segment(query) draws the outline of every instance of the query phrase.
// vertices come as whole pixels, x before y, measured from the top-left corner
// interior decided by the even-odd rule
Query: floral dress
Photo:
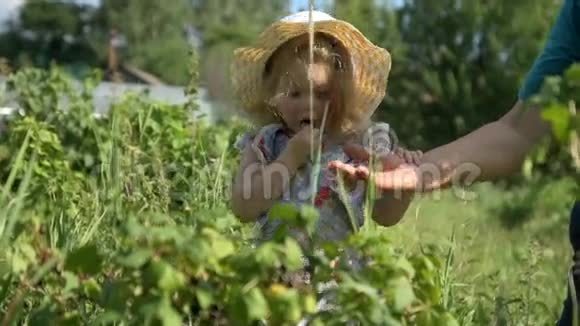
[[[308,162],[292,177],[288,191],[280,198],[280,202],[292,203],[298,206],[306,204],[310,205],[313,201],[319,213],[319,217],[315,231],[318,238],[323,241],[338,241],[345,240],[353,231],[353,222],[359,229],[364,223],[364,218],[366,190],[366,183],[358,182],[354,188],[341,193],[337,180],[327,168],[327,163],[334,160],[339,160],[356,166],[363,163],[348,156],[343,150],[341,146],[334,146],[325,149],[321,156],[317,179],[313,177],[316,167],[312,162]],[[278,124],[272,124],[264,127],[256,133],[251,132],[243,135],[237,143],[237,147],[241,152],[249,144],[264,165],[274,161],[284,150],[290,138],[284,127]],[[386,123],[374,123],[360,139],[360,143],[370,151],[377,154],[389,152],[396,146],[394,134]],[[270,219],[267,211],[258,219],[261,235],[258,242],[270,239],[281,225],[282,221]],[[330,311],[335,309],[332,291],[336,284],[331,281],[322,285],[318,307],[319,311]],[[283,278],[293,286],[300,286],[309,284],[312,276],[307,270],[286,274]],[[355,270],[360,270],[364,264],[355,254],[347,250],[348,261],[345,263]],[[300,231],[293,234],[303,247],[308,247],[308,240]],[[309,325],[306,319],[299,322],[300,326]],[[318,180],[314,191],[312,185],[314,180]],[[309,266],[308,261],[304,260],[305,267]]]
[[[280,202],[292,203],[299,206],[313,202],[319,213],[318,223],[315,230],[319,239],[323,241],[340,241],[346,239],[353,231],[355,223],[358,229],[364,224],[364,217],[366,190],[366,183],[358,182],[354,188],[341,193],[337,178],[328,170],[327,165],[330,161],[337,160],[355,165],[355,166],[363,163],[350,157],[343,151],[342,146],[336,145],[326,149],[321,153],[320,164],[320,171],[316,171],[316,167],[311,161],[304,165],[291,179],[288,191],[283,194]],[[276,160],[285,148],[290,138],[285,128],[280,124],[271,124],[262,128],[256,133],[247,133],[237,142],[237,148],[242,151],[249,143],[264,165]],[[384,153],[392,150],[395,141],[389,125],[385,123],[374,123],[360,139],[361,144],[375,153]],[[271,238],[282,222],[278,220],[271,220],[266,212],[258,220],[261,231],[261,240],[267,240]],[[317,186],[313,187],[312,182],[316,182],[315,173],[318,172]]]

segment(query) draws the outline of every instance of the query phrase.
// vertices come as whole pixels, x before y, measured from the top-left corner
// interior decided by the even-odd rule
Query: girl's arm
[[[394,190],[383,192],[376,190],[381,195],[380,198],[374,201],[373,218],[378,224],[388,227],[397,224],[402,219],[410,205],[413,198],[413,192],[393,191]],[[419,165],[422,154],[422,151],[410,151],[399,147],[395,150],[395,154],[403,163],[410,164]]]
[[[291,179],[309,157],[311,148],[317,148],[320,137],[320,130],[305,127],[293,137],[277,159],[267,164],[261,162],[249,144],[244,149],[242,160],[232,188],[232,210],[239,219],[246,222],[254,221],[271,207],[282,196],[283,192],[287,189]],[[315,143],[311,144],[313,138]]]
[[[292,154],[290,150],[285,150],[278,159],[266,165],[261,163],[256,154],[248,144],[244,150],[242,160],[232,188],[232,208],[233,212],[241,221],[246,222],[254,221],[271,207],[275,201],[279,200],[283,193],[287,188],[291,178],[296,172],[299,166],[299,163]]]
[[[371,158],[371,153],[364,148],[371,147],[373,153],[386,153],[391,158],[390,162],[398,166],[404,163],[411,165],[419,165],[423,153],[420,151],[411,151],[404,148],[398,144],[396,135],[394,130],[386,123],[379,122],[374,124],[367,132],[367,136],[363,140],[364,146],[356,141],[347,143],[344,148],[345,152],[352,158],[369,162]],[[380,225],[388,227],[397,224],[403,217],[409,207],[413,197],[413,193],[400,191],[386,190],[381,190],[375,186],[377,197],[372,203],[373,206],[372,215],[373,220]],[[345,175],[348,179],[354,177],[357,179],[368,180],[370,173],[368,166],[362,165],[355,168],[354,166],[335,161],[330,164],[331,170],[333,165],[338,165],[341,172],[346,172]],[[390,168],[387,166],[383,166],[383,169]],[[382,159],[379,163],[384,163]],[[379,154],[379,158],[383,157]]]

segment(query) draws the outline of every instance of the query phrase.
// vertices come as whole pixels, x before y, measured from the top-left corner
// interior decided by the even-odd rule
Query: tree
[[[127,39],[126,59],[137,66],[159,76],[166,81],[170,83],[183,85],[187,84],[188,76],[187,66],[189,62],[190,47],[185,33],[186,27],[192,16],[192,6],[187,0],[173,0],[170,4],[154,0],[128,0],[124,1],[112,0],[104,0],[101,5],[99,16],[99,24],[118,31]],[[101,39],[108,37],[108,31],[99,35]]]
[[[358,29],[372,42],[376,45],[387,49],[390,53],[393,64],[392,69],[402,68],[402,59],[405,55],[405,46],[398,28],[398,19],[396,11],[385,2],[364,0],[335,0],[333,10],[335,17],[350,23]],[[391,92],[391,83],[390,80],[387,89],[387,97]],[[380,115],[380,110],[391,110],[391,108],[382,106],[378,110]],[[393,83],[398,82],[391,77]]]
[[[399,52],[404,48],[398,28],[397,21],[396,12],[383,1],[355,0],[335,0],[333,8],[334,16],[339,19],[345,20],[353,25],[358,29],[372,42],[390,51],[393,58],[400,57]]]
[[[95,12],[95,8],[70,1],[27,0],[19,12],[19,19],[8,26],[8,30],[0,36],[0,53],[10,60],[12,64],[18,66],[29,65],[48,67],[52,62],[63,65],[96,65],[99,59],[98,52],[90,39],[88,25],[90,25]]]
[[[206,83],[209,97],[214,99],[229,102],[232,97],[229,76],[229,69],[234,49],[240,46],[247,46],[255,41],[264,28],[287,13],[289,5],[287,0],[247,0],[236,2],[229,0],[193,0],[194,12],[193,25],[201,36],[202,45],[201,50],[201,77]]]
[[[422,0],[406,0],[403,7],[398,10],[398,22],[401,36],[406,46],[404,54],[394,58],[393,72],[390,79],[390,91],[381,113],[384,120],[390,121],[395,125],[402,140],[412,146],[426,149],[448,142],[478,127],[484,123],[498,118],[514,104],[518,86],[540,50],[558,7],[558,3],[551,1],[473,1],[451,0],[434,1]]]

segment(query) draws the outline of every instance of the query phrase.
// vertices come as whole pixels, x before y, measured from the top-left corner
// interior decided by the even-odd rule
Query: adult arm
[[[418,167],[402,165],[377,173],[375,182],[380,189],[427,190],[450,186],[455,180],[461,181],[462,177],[467,178],[469,182],[489,180],[510,175],[518,171],[526,156],[535,144],[550,131],[550,127],[541,117],[539,108],[525,107],[524,101],[539,90],[546,76],[562,74],[573,62],[580,61],[580,41],[579,30],[580,10],[578,3],[573,0],[566,0],[551,31],[542,53],[538,56],[519,93],[519,99],[508,113],[496,121],[487,124],[469,134],[450,143],[426,152],[423,157],[423,163]],[[339,162],[334,162],[330,165],[347,173],[360,174],[365,171],[359,171]],[[383,162],[388,165],[393,165],[389,157],[383,157]]]
[[[539,90],[546,76],[555,75],[560,75],[576,61],[580,61],[580,45],[579,26],[580,10],[576,1],[572,0],[566,0],[562,7],[542,52],[536,59],[519,93],[519,98],[511,110],[497,121],[490,123],[471,133],[451,143],[432,150],[426,153],[424,158],[425,162],[432,163],[441,168],[441,179],[438,183],[444,186],[457,179],[460,173],[467,169],[479,169],[477,180],[483,181],[507,176],[518,172],[526,156],[535,144],[550,132],[550,125],[542,119],[540,109],[536,107],[524,107],[524,101]]]
[[[511,175],[518,172],[526,156],[542,137],[548,134],[550,130],[549,124],[542,119],[538,107],[524,107],[523,100],[518,100],[511,110],[497,121],[487,124],[467,135],[447,144],[427,152],[423,157],[423,163],[419,169],[425,188],[430,189],[450,186],[454,181],[461,182],[463,178],[467,178],[469,182],[490,180]]]

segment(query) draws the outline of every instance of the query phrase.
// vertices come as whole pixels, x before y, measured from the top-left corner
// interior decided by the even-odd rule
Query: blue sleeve
[[[575,62],[580,61],[580,0],[565,0],[555,23],[550,33],[549,37],[541,54],[537,57],[522,86],[519,92],[519,98],[525,100],[540,90],[546,76],[561,75],[570,66]]]

